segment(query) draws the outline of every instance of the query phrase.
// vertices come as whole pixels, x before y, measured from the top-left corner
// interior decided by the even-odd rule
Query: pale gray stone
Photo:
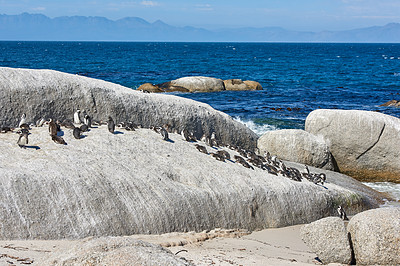
[[[240,91],[249,90],[262,90],[262,88],[261,84],[255,81],[251,81],[247,80],[248,81],[243,81],[240,79],[230,79],[228,80],[224,80],[224,85],[226,90]]]
[[[351,218],[347,228],[350,233],[357,265],[400,265],[400,207],[387,207],[366,211],[358,214]]]
[[[300,231],[302,239],[311,250],[316,253],[319,259],[325,264],[332,263],[350,264],[352,260],[352,252],[346,229],[343,220],[337,217],[327,217],[303,226]]]
[[[129,237],[104,237],[100,238],[90,238],[79,241],[74,247],[69,250],[63,250],[53,253],[48,257],[38,262],[38,265],[53,265],[57,266],[78,265],[124,265],[129,266],[133,265],[154,266],[161,266],[168,265],[173,266],[177,265],[182,266],[193,265],[193,264],[172,254],[170,251],[163,248],[161,246],[134,239]]]
[[[196,76],[189,77],[184,77],[161,84],[158,86],[161,88],[168,91],[172,91],[176,90],[180,88],[184,88],[191,92],[206,92],[221,91],[225,90],[224,82],[220,79],[210,77]]]
[[[400,151],[399,147],[400,139],[400,119],[395,117],[375,112],[354,110],[332,110],[320,109],[310,113],[306,119],[305,130],[315,135],[320,136],[328,143],[330,150],[336,161],[340,171],[363,180],[400,181]]]
[[[107,126],[101,126],[84,133],[84,138],[78,140],[73,137],[71,129],[62,128],[67,146],[53,143],[46,127],[32,128],[28,145],[39,146],[38,150],[33,148],[21,149],[16,143],[18,135],[13,133],[0,134],[0,164],[1,168],[0,181],[0,226],[0,239],[77,239],[89,236],[148,234],[211,230],[215,228],[240,228],[252,230],[306,223],[328,216],[335,215],[337,204],[344,205],[349,215],[379,206],[381,195],[353,179],[338,173],[309,167],[312,172],[325,172],[327,180],[323,187],[308,181],[296,182],[282,176],[271,175],[259,168],[252,170],[231,161],[220,162],[196,149],[195,143],[186,142],[179,134],[169,133],[170,143],[162,140],[161,135],[149,129],[138,129],[134,131],[117,130],[117,134],[108,133]],[[238,154],[234,151],[225,149],[232,156]],[[296,164],[287,163],[291,167],[304,167]],[[207,147],[209,152],[215,149]]]
[[[329,150],[329,148],[322,137],[318,137],[303,130],[295,129],[286,129],[282,130],[271,131],[267,132],[258,139],[257,144],[259,150],[261,154],[268,152],[272,155],[276,155],[280,159],[291,161],[324,169],[332,170],[336,170],[334,160]]]
[[[252,150],[256,147],[257,135],[249,129],[226,114],[215,110],[206,104],[175,96],[142,92],[134,90],[112,83],[76,75],[49,70],[40,70],[18,69],[0,67],[0,125],[17,125],[22,114],[26,112],[28,121],[34,122],[43,117],[62,120],[66,119],[73,120],[73,115],[77,108],[83,109],[96,120],[107,121],[108,116],[112,116],[115,122],[133,122],[144,127],[157,126],[169,124],[172,130],[180,131],[184,128],[194,133],[199,140],[204,134],[209,135],[214,131],[222,143],[235,145]],[[223,85],[222,79],[219,83]]]

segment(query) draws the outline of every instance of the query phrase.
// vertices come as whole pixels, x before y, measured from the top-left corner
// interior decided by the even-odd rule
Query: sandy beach
[[[205,240],[204,233],[172,233],[161,235],[134,235],[130,237],[161,245],[196,265],[312,265],[319,264],[314,258],[317,256],[302,242],[299,231],[302,225],[297,225],[288,227],[267,229],[260,231],[256,231],[248,234],[234,230],[217,230],[217,231],[226,233],[220,234],[226,236],[217,237]],[[66,251],[75,245],[79,244],[80,240],[10,240],[8,241],[0,241],[0,265],[41,265],[39,261],[57,252]]]

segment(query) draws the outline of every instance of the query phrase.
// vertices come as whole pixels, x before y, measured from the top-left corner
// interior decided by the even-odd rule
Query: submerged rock
[[[272,155],[276,155],[280,159],[296,162],[324,169],[333,170],[337,170],[332,154],[331,154],[328,146],[325,142],[322,137],[318,137],[303,130],[293,129],[287,129],[283,130],[279,130],[266,132],[265,134],[258,139],[257,144],[259,150],[261,154],[268,152]]]
[[[355,215],[350,221],[348,225],[348,230],[350,234],[357,265],[400,265],[400,208],[390,207],[388,208],[382,208],[366,211]]]
[[[346,229],[343,220],[337,217],[328,217],[317,221],[313,222],[302,227],[300,232],[302,240],[310,247],[312,251],[316,253],[319,259],[325,264],[333,263],[350,264],[352,261],[352,252]]]
[[[399,147],[400,139],[400,119],[395,117],[375,112],[354,110],[326,110],[322,109],[311,112],[306,119],[305,129],[312,134],[323,137],[327,142],[341,172],[365,181],[389,181],[400,182],[400,151]]]
[[[400,101],[396,100],[392,100],[385,103],[380,105],[382,107],[387,106],[400,107]]]

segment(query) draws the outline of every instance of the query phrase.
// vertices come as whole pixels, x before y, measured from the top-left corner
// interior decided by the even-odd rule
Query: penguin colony
[[[189,132],[186,128],[182,128],[180,134],[185,141],[196,143],[194,146],[199,152],[209,155],[221,162],[229,161],[253,170],[257,168],[264,170],[273,175],[285,177],[297,182],[300,182],[305,179],[317,185],[324,185],[327,176],[323,173],[318,174],[310,172],[307,165],[302,173],[298,168],[286,166],[284,162],[275,156],[271,156],[268,152],[261,156],[252,151],[247,150],[234,145],[223,145],[214,131],[209,135],[204,135],[199,141],[195,136],[193,132]],[[60,134],[58,134],[61,130],[61,126],[72,129],[72,134],[75,139],[82,139],[82,133],[89,131],[92,126],[106,125],[109,132],[115,134],[115,128],[123,129],[127,131],[136,131],[140,126],[132,122],[121,122],[116,125],[111,115],[106,122],[100,121],[94,121],[83,109],[82,113],[78,108],[73,116],[73,122],[66,120],[62,122],[51,119],[48,121],[44,118],[39,119],[35,124],[26,122],[26,114],[23,114],[18,125],[19,129],[5,126],[0,128],[0,133],[14,132],[14,129],[19,136],[17,143],[20,148],[27,148],[29,131],[34,126],[41,127],[48,124],[50,137],[55,143],[65,145],[67,144]],[[164,141],[169,141],[169,134],[172,130],[168,123],[161,126],[150,126],[151,129],[160,134]],[[339,216],[343,219],[347,218],[342,206],[339,206],[338,211]],[[234,155],[232,160],[230,153],[221,147],[229,149],[238,153],[238,155]],[[206,147],[196,142],[201,141],[215,152],[209,152]]]

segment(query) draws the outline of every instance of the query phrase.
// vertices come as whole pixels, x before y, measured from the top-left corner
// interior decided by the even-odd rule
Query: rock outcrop
[[[155,93],[163,92],[163,90],[162,90],[157,86],[150,83],[146,83],[144,84],[143,84],[137,88],[137,90],[146,92]]]
[[[339,217],[327,217],[303,226],[300,231],[302,239],[311,250],[316,253],[319,259],[325,264],[333,263],[350,264],[352,261],[352,251],[344,223]]]
[[[170,141],[164,141],[158,133],[144,128],[128,131],[118,128],[115,134],[109,133],[105,125],[86,132],[82,139],[74,139],[71,129],[62,128],[66,145],[58,145],[51,140],[47,128],[32,128],[27,149],[19,148],[16,142],[19,136],[14,133],[0,134],[0,164],[1,168],[0,181],[0,229],[0,239],[77,239],[89,236],[118,236],[144,233],[149,234],[210,230],[216,228],[240,228],[251,230],[306,223],[335,214],[338,203],[345,207],[349,215],[371,208],[378,207],[382,195],[353,179],[338,173],[310,167],[311,172],[325,172],[327,180],[323,187],[306,180],[297,182],[285,177],[273,175],[259,168],[252,170],[230,160],[222,162],[197,150],[195,144],[182,140],[181,135],[170,133]],[[225,148],[232,157],[239,154],[235,151]],[[302,165],[286,163],[291,167],[303,167]],[[208,152],[216,152],[216,149],[208,147]]]
[[[350,221],[348,225],[348,230],[350,234],[357,265],[400,265],[400,208],[383,208],[366,211],[355,215]]]
[[[385,103],[380,105],[381,106],[385,107],[385,106],[400,107],[400,101],[396,100],[392,100]]]
[[[231,79],[227,80],[223,80],[226,91],[227,90],[241,91],[248,90],[262,90],[262,88],[261,84],[255,81],[243,81],[240,79]]]
[[[306,119],[305,129],[312,134],[323,137],[327,142],[341,172],[349,175],[361,180],[389,181],[400,182],[400,149],[397,147],[400,142],[400,119],[387,115],[379,113],[367,111],[349,110],[324,110],[322,109],[311,112]]]
[[[291,129],[287,129],[283,130],[279,130],[267,132],[257,140],[257,146],[261,154],[268,152],[272,155],[275,155],[281,159],[300,163],[313,166],[319,168],[331,170],[337,170],[333,157],[329,150],[329,148],[322,137],[318,137],[303,130]]]
[[[72,249],[64,251],[60,251],[39,262],[39,265],[115,265],[128,266],[135,265],[162,266],[166,265],[173,266],[177,265],[184,266],[193,265],[193,264],[172,254],[170,251],[158,245],[148,243],[140,240],[136,240],[128,237],[103,237],[98,239],[94,238],[85,239],[77,243]]]
[[[42,117],[53,118],[61,120],[68,119],[72,120],[73,114],[77,108],[85,109],[88,114],[92,115],[94,120],[107,120],[108,116],[112,116],[117,123],[121,121],[130,121],[146,127],[169,124],[172,130],[181,131],[184,127],[195,134],[199,139],[204,135],[210,135],[214,131],[222,143],[231,143],[251,150],[255,148],[258,136],[242,124],[234,120],[229,116],[212,108],[206,104],[171,95],[144,93],[112,83],[76,75],[68,74],[50,70],[40,70],[18,69],[0,67],[0,126],[7,125],[17,125],[22,113],[26,113],[28,121],[36,121]],[[222,80],[215,82],[223,86]]]
[[[190,77],[184,77],[164,83],[157,85],[160,89],[167,92],[171,91],[206,92],[222,91],[225,90],[224,84],[222,80],[217,78],[198,76],[194,76]]]

